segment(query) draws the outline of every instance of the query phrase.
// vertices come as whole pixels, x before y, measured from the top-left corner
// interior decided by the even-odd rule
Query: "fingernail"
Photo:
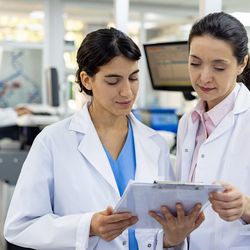
[[[164,207],[161,207],[161,209],[164,213],[165,212],[167,211],[166,207],[162,206]]]

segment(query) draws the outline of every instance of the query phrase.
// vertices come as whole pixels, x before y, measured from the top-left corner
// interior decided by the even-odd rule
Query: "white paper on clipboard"
[[[161,226],[158,222],[148,215],[149,210],[153,210],[160,214],[160,207],[165,204],[171,211],[171,212],[175,213],[175,207],[176,203],[182,203],[186,212],[191,211],[195,204],[200,203],[202,204],[202,210],[209,204],[208,197],[209,193],[215,191],[222,192],[224,189],[222,185],[216,184],[189,183],[167,182],[145,183],[140,182],[130,181],[123,195],[115,207],[113,212],[130,212],[135,215],[137,215],[139,220],[132,228],[161,228]]]

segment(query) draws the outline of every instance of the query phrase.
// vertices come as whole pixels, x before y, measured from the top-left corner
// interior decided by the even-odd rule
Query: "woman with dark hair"
[[[204,219],[198,204],[189,215],[183,217],[183,211],[180,206],[177,210],[180,216],[164,223],[164,235],[162,230],[127,230],[127,228],[137,222],[137,217],[129,213],[113,213],[113,206],[118,202],[129,180],[152,182],[160,176],[165,179],[174,179],[173,171],[169,163],[169,155],[168,148],[164,140],[153,130],[140,123],[131,112],[132,107],[136,97],[139,85],[138,78],[138,61],[141,56],[140,50],[130,38],[118,30],[113,28],[98,30],[88,34],[81,44],[77,54],[77,60],[79,68],[76,75],[80,90],[91,96],[91,101],[84,106],[82,110],[71,117],[45,128],[35,140],[22,169],[11,203],[5,225],[5,236],[8,241],[21,246],[38,249],[84,249],[109,250],[128,249],[132,250],[141,249],[160,249],[171,246],[181,247],[182,242],[186,235],[201,224]],[[166,217],[169,213],[162,209],[162,216]],[[176,225],[177,220],[181,222]]]
[[[250,145],[248,141],[250,137],[250,94],[245,85],[250,84],[249,69],[248,40],[247,33],[243,25],[234,16],[221,12],[209,14],[194,24],[189,35],[189,73],[192,84],[200,99],[197,105],[193,110],[182,117],[178,128],[177,151],[177,166],[178,178],[183,181],[202,182],[210,183],[219,182],[224,186],[224,192],[210,194],[211,205],[204,210],[205,220],[201,226],[192,232],[189,238],[189,248],[193,250],[207,250],[250,249],[250,162],[249,151]]]

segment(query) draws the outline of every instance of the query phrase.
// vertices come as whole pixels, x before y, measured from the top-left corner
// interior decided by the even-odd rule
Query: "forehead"
[[[131,60],[123,56],[117,56],[112,59],[106,64],[102,66],[99,67],[99,73],[105,73],[103,74],[114,73],[118,74],[120,73],[122,74],[127,73],[131,73],[136,70],[138,69],[138,61]]]
[[[203,57],[212,58],[215,60],[224,59],[231,59],[234,57],[233,50],[232,46],[227,42],[223,40],[219,39],[206,35],[204,36],[197,36],[192,39],[190,45],[190,50],[189,54],[197,56],[201,58]]]

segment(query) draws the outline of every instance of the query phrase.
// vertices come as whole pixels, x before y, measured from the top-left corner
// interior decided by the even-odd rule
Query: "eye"
[[[134,76],[130,76],[129,79],[131,81],[138,81],[138,75],[132,75]]]
[[[201,65],[200,63],[194,62],[190,62],[190,66],[197,67]]]
[[[224,71],[225,69],[226,68],[219,67],[215,67],[213,68],[217,71]]]
[[[105,82],[109,84],[110,85],[114,85],[118,83],[119,82],[119,78],[117,77],[110,77],[106,79],[105,78]]]

